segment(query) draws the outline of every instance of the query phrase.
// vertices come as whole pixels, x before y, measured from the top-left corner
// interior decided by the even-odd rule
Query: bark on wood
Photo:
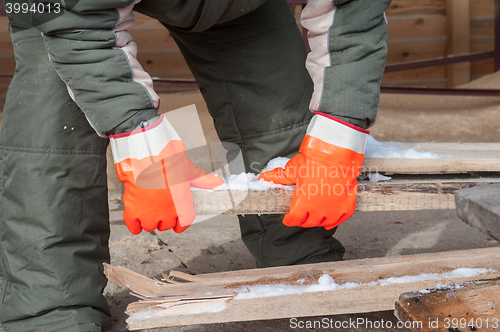
[[[395,305],[395,315],[401,321],[413,332],[450,331],[498,331],[500,327],[500,279],[460,283],[448,285],[445,289],[430,289],[428,294],[417,293],[410,297],[397,301]]]

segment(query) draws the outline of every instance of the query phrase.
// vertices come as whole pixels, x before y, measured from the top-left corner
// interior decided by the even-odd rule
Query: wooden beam
[[[445,289],[431,289],[424,292],[430,294],[423,294],[419,292],[410,297],[397,301],[395,307],[395,315],[400,321],[404,322],[406,327],[413,332],[452,331],[498,331],[500,327],[500,279],[466,282],[458,284],[453,284],[443,287]]]
[[[455,200],[452,192],[456,190],[500,182],[497,176],[479,178],[465,177],[448,178],[444,176],[438,177],[429,177],[428,174],[448,174],[479,172],[500,172],[500,144],[496,143],[397,143],[396,147],[402,150],[413,149],[420,152],[432,152],[441,158],[429,159],[366,158],[363,167],[362,172],[378,172],[394,174],[426,174],[427,179],[401,178],[387,182],[375,183],[360,181],[357,207],[358,211],[423,210],[428,209],[455,209]],[[287,213],[294,192],[277,189],[265,191],[193,191],[195,213],[199,215],[234,214],[264,214]]]
[[[394,303],[402,293],[433,287],[437,285],[483,278],[491,279],[500,277],[500,251],[497,247],[472,250],[378,258],[283,267],[226,272],[202,275],[198,275],[199,281],[173,284],[147,278],[124,268],[105,265],[105,272],[109,280],[129,288],[143,300],[129,305],[126,310],[130,317],[127,321],[130,330],[238,321],[243,321],[340,314],[389,310],[394,308]],[[240,299],[234,297],[238,294],[247,292],[257,285],[317,285],[319,278],[328,274],[340,287],[336,290],[324,290],[313,292],[277,294],[273,296]],[[449,276],[442,275],[458,268],[489,269],[479,276]],[[401,283],[390,282],[390,278],[413,277]],[[425,280],[421,274],[435,274],[435,280]],[[354,283],[351,288],[346,287],[345,283]]]
[[[495,184],[477,188],[470,188],[456,191],[455,195],[457,211],[458,216],[466,223],[474,227],[479,229],[498,241],[500,241],[500,184]]]
[[[394,143],[396,147],[402,150],[414,149],[419,152],[430,152],[439,156],[439,158],[421,159],[403,159],[381,158],[365,158],[363,167],[363,171],[374,172],[387,172],[397,174],[433,174],[456,173],[479,172],[496,172],[500,171],[500,143]]]
[[[461,178],[442,179],[438,178],[424,180],[418,179],[402,179],[385,182],[372,183],[367,181],[360,181],[357,202],[357,211],[388,211],[413,210],[455,209],[455,199],[452,193],[456,190],[500,182],[500,177],[488,177],[486,178]],[[264,191],[193,191],[194,208],[197,215],[240,214],[272,214],[287,213],[293,194],[293,190],[273,189]]]
[[[447,44],[446,42],[447,55],[454,55],[470,53],[470,0],[446,0],[447,26]],[[466,62],[450,65],[447,67],[448,87],[454,87],[469,82],[471,74],[470,66],[470,62]]]

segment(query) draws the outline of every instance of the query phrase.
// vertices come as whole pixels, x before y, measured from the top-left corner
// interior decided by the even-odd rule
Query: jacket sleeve
[[[126,30],[134,21],[132,7],[141,0],[81,0],[77,1],[63,1],[60,14],[51,16],[46,13],[37,13],[32,16],[33,25],[42,32],[44,41],[52,66],[67,86],[71,96],[84,113],[93,127],[100,136],[105,136],[130,131],[137,127],[142,120],[150,120],[157,115],[160,103],[158,95],[154,92],[152,79],[142,68],[136,58],[137,48],[131,36]]]
[[[384,71],[387,54],[387,26],[384,13],[390,4],[391,0],[378,0],[374,1],[358,0],[309,0],[302,14],[301,21],[303,26],[309,30],[308,35],[311,51],[307,58],[306,65],[314,84],[314,92],[311,100],[310,109],[314,112],[320,111],[336,117],[365,129],[375,122],[380,96],[380,84]]]

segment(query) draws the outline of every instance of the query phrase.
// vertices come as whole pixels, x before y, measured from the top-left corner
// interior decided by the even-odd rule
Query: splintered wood
[[[492,332],[500,330],[500,278],[492,280],[486,280],[447,285],[441,289],[430,289],[423,294],[418,292],[396,302],[395,315],[401,321],[413,332],[450,331],[465,331]]]
[[[457,178],[451,179],[439,178],[431,180],[417,180],[413,179],[393,180],[385,182],[373,183],[365,181],[360,181],[356,209],[360,211],[383,211],[416,210],[455,209],[455,199],[453,193],[456,190],[495,183],[500,183],[500,177],[488,177],[486,178]],[[193,191],[194,208],[197,215],[238,214],[272,214],[287,213],[293,196],[293,191],[280,189],[271,189],[264,191]]]
[[[500,251],[497,247],[472,250],[368,259],[228,272],[191,276],[177,272],[165,277],[163,281],[150,279],[121,267],[112,267],[105,264],[105,272],[109,280],[129,288],[141,301],[131,303],[127,308],[129,329],[134,330],[165,327],[238,321],[245,321],[379,311],[392,309],[400,294],[420,289],[432,288],[437,285],[479,279],[492,279],[500,277]],[[457,268],[482,269],[476,274],[459,274]],[[325,279],[331,280],[330,288],[321,288]],[[256,292],[257,286],[266,286],[264,294]],[[313,285],[320,288],[306,288]]]
[[[500,144],[496,143],[398,143],[396,148],[406,151],[410,149],[420,152],[429,152],[441,156],[437,158],[417,159],[381,158],[366,158],[363,167],[363,172],[367,173],[380,172],[391,175],[396,174],[393,180],[375,183],[367,181],[359,181],[359,192],[357,202],[357,211],[364,211],[431,210],[436,209],[455,209],[454,191],[467,188],[500,182],[500,178],[496,172],[500,172]],[[264,191],[193,191],[194,208],[197,215],[239,214],[272,214],[287,213],[293,196],[293,190],[272,189]]]

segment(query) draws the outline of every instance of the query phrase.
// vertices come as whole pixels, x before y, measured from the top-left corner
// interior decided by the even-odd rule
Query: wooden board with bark
[[[425,179],[401,178],[389,181],[373,183],[368,181],[360,181],[357,202],[357,211],[390,211],[413,210],[455,209],[455,199],[453,193],[456,190],[496,183],[500,183],[500,177],[492,176],[491,177],[475,178],[468,177],[458,178],[430,178]],[[240,214],[272,214],[287,213],[293,196],[293,190],[275,189],[269,189],[264,191],[243,191],[239,190],[231,191],[226,190],[214,191],[193,191],[194,208],[197,215]]]
[[[492,280],[473,281],[447,285],[410,294],[403,294],[403,299],[397,301],[395,305],[395,315],[411,332],[464,331],[492,332],[500,330],[500,279],[496,278]]]

